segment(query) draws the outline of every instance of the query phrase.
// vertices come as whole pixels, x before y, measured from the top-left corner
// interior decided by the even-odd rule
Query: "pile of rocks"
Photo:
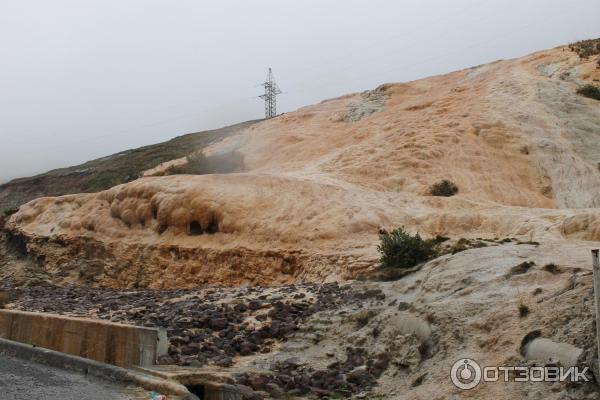
[[[300,364],[296,359],[290,359],[272,364],[270,368],[273,374],[240,374],[236,377],[238,384],[242,386],[242,392],[251,393],[251,391],[264,392],[275,398],[281,397],[285,394],[289,396],[304,396],[310,394],[317,397],[328,397],[346,398],[371,388],[382,374],[388,367],[390,361],[388,355],[382,354],[371,357],[365,349],[349,347],[346,350],[346,362],[335,362],[327,366],[327,369],[316,370],[309,366]]]
[[[0,289],[9,289],[16,299],[9,306],[17,309],[97,318],[132,324],[167,328],[170,343],[169,352],[159,360],[162,364],[173,364],[198,367],[210,365],[221,367],[232,367],[237,358],[259,353],[269,353],[278,343],[286,341],[311,315],[323,311],[334,311],[347,307],[361,308],[364,303],[375,302],[380,303],[385,300],[385,294],[379,289],[363,289],[335,283],[321,284],[302,284],[273,287],[252,287],[238,288],[209,286],[192,289],[140,290],[80,287],[60,287],[48,285],[19,288],[4,280],[0,285]],[[344,359],[333,362],[325,368],[318,369],[292,358],[266,364],[264,371],[236,373],[234,378],[246,399],[275,398],[291,395],[318,397],[348,397],[372,388],[391,362],[387,354],[371,354],[362,347],[346,347]]]
[[[309,316],[317,312],[338,307],[343,304],[362,301],[363,296],[354,292],[347,286],[331,284],[306,284],[275,287],[249,287],[245,288],[207,287],[192,289],[142,290],[124,290],[99,288],[42,286],[13,288],[19,298],[12,304],[15,309],[91,317],[132,324],[166,328],[170,341],[169,355],[159,361],[165,364],[189,365],[198,367],[210,364],[225,367],[232,365],[234,357],[269,352],[277,341],[284,341]],[[10,283],[5,282],[1,285],[11,287]]]

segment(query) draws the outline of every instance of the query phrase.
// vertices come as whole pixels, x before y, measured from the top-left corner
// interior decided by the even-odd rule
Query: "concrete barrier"
[[[158,357],[167,353],[168,347],[168,341],[165,329],[140,327],[91,319],[68,317],[59,315],[8,310],[0,310],[0,338],[33,345],[122,367],[139,366],[149,366],[155,364]]]

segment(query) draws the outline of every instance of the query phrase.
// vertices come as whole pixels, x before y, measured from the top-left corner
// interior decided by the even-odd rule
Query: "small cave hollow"
[[[201,400],[205,399],[206,397],[205,398],[206,391],[204,385],[186,385],[186,387],[190,393],[191,393],[196,396]]]
[[[206,233],[211,234],[213,234],[219,232],[219,222],[216,217],[215,214],[212,214],[208,225],[206,228]]]
[[[189,223],[188,231],[190,235],[200,235],[204,233],[204,232],[200,223],[199,222],[194,220]]]

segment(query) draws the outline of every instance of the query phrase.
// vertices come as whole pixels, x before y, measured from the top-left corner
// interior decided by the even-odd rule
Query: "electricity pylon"
[[[265,89],[265,94],[258,96],[265,101],[265,118],[268,119],[275,117],[277,115],[276,108],[276,95],[283,93],[278,86],[274,81],[273,73],[270,67],[268,73],[267,80],[261,84]]]

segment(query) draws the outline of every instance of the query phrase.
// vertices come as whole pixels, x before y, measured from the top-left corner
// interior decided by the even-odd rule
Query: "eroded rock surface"
[[[209,283],[220,284],[318,282],[353,278],[377,266],[376,246],[378,230],[402,227],[426,236],[477,237],[517,237],[531,241],[563,239],[600,240],[600,169],[600,109],[597,102],[575,93],[580,84],[600,79],[600,71],[593,59],[582,59],[564,46],[514,60],[502,61],[409,83],[384,85],[371,92],[344,96],[244,127],[203,149],[208,156],[235,153],[243,157],[245,173],[146,177],[99,193],[37,199],[25,205],[7,221],[8,230],[25,241],[31,259],[40,263],[55,283],[85,282],[101,286],[181,287]],[[458,185],[459,193],[452,197],[429,196],[429,187],[446,178]]]
[[[189,289],[135,290],[42,286],[14,288],[8,281],[2,281],[3,288],[13,288],[16,300],[7,305],[12,308],[94,317],[143,325],[167,327],[171,344],[169,356],[160,360],[165,364],[180,364],[184,370],[229,375],[228,382],[239,385],[248,398],[283,398],[289,394],[302,398],[366,398],[409,399],[462,397],[464,392],[454,387],[448,378],[453,362],[465,357],[473,358],[483,365],[553,365],[553,360],[528,360],[521,352],[522,342],[531,331],[539,331],[540,336],[558,343],[566,343],[583,350],[579,366],[596,366],[595,332],[590,251],[592,244],[583,242],[564,245],[505,242],[446,255],[431,261],[395,282],[349,282],[345,284],[306,284],[233,288],[207,286]],[[534,393],[534,398],[563,399],[593,398],[597,388],[593,383],[578,385],[537,382],[522,384],[512,382],[508,384],[482,384],[468,393],[474,398],[515,399]],[[530,311],[524,317],[519,310],[523,303]],[[515,268],[526,262],[529,268]]]

